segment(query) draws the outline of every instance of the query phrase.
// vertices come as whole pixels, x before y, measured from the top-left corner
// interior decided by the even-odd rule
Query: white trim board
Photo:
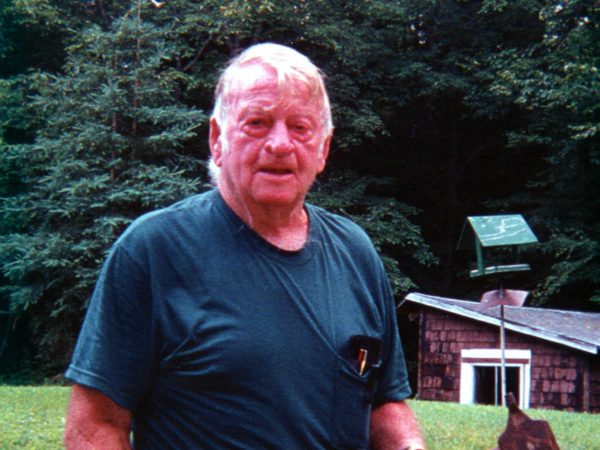
[[[497,367],[501,365],[501,349],[462,349],[461,354],[460,393],[460,404],[475,404],[475,368],[484,366],[491,367]],[[531,350],[505,350],[506,367],[517,367],[520,369],[519,374],[519,408],[524,409],[529,408],[530,402],[531,372]],[[505,404],[502,398],[500,403]]]

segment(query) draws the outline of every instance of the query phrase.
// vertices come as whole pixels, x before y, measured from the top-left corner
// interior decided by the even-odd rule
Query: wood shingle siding
[[[581,341],[580,347],[585,349],[592,348],[598,329],[591,332],[589,342],[585,342],[585,336],[565,336],[564,340],[569,345],[561,345],[558,339],[547,340],[542,337],[555,331],[551,329],[538,330],[534,333],[506,330],[506,350],[527,350],[531,352],[529,390],[529,407],[573,411],[600,412],[600,354],[573,348],[570,340]],[[498,349],[500,345],[499,326],[477,320],[478,314],[476,309],[471,319],[468,313],[460,315],[444,310],[438,305],[433,306],[412,300],[412,307],[419,311],[420,317],[417,391],[419,399],[458,402],[461,397],[461,363],[466,362],[460,354],[465,349]],[[456,300],[447,299],[454,310],[463,304]],[[600,322],[600,314],[593,314],[588,320]],[[508,358],[506,362],[518,364],[527,362]],[[519,312],[511,311],[513,321]],[[525,329],[517,323],[514,328],[520,330]],[[443,307],[444,300],[437,300]],[[461,302],[472,305],[476,302]],[[479,363],[486,363],[485,358]]]

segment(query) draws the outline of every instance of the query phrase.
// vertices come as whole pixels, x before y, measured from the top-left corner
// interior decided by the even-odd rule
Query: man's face
[[[295,81],[278,87],[275,72],[259,65],[253,65],[243,69],[243,79],[229,94],[228,122],[225,130],[221,130],[214,119],[211,123],[210,143],[214,161],[221,170],[219,187],[225,198],[236,203],[238,207],[266,206],[283,207],[296,207],[302,205],[306,194],[318,173],[323,170],[328,152],[330,136],[325,136],[325,127],[321,119],[321,99],[311,96],[306,86]],[[228,141],[228,152],[223,152],[222,138]]]

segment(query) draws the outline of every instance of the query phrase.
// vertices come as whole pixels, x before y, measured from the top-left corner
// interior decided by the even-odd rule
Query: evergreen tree
[[[28,311],[43,363],[63,367],[80,320],[108,247],[131,220],[145,211],[166,205],[202,188],[202,166],[191,148],[182,148],[195,136],[193,131],[205,121],[205,113],[179,101],[176,94],[187,81],[184,74],[168,66],[172,51],[168,30],[151,21],[151,10],[139,1],[105,31],[95,24],[79,33],[69,48],[64,74],[56,75],[39,72],[33,78],[38,94],[33,105],[45,122],[33,144],[19,146],[21,162],[27,162],[24,178],[28,188],[23,194],[6,198],[2,210],[4,220],[16,215],[26,224],[23,231],[5,235],[0,242],[0,254],[7,283],[1,292],[9,297],[12,312]]]

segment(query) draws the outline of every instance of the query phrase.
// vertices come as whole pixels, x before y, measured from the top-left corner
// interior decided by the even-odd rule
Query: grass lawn
[[[420,401],[410,401],[411,406],[419,419],[424,432],[429,450],[447,450],[451,449],[462,450],[486,450],[493,449],[497,444],[497,438],[505,428],[508,416],[507,408],[481,405],[462,405],[455,403]],[[588,414],[563,412],[546,410],[531,409],[525,411],[531,418],[547,420],[551,426],[559,445],[562,450],[600,450],[600,414]]]
[[[62,434],[64,429],[66,406],[69,394],[69,389],[64,387],[28,387],[0,386],[0,450],[22,449],[33,450],[43,450],[62,449]]]
[[[62,449],[62,435],[64,427],[64,417],[70,389],[63,387],[26,387],[0,386],[0,450],[26,449],[31,450],[49,450]],[[429,450],[489,450],[496,446],[497,438],[506,425],[507,413],[506,408],[486,406],[468,406],[451,403],[412,401],[410,403],[420,421],[425,434]],[[600,415],[568,413],[544,410],[527,410],[530,417],[549,420],[560,446],[562,450],[600,450]]]

